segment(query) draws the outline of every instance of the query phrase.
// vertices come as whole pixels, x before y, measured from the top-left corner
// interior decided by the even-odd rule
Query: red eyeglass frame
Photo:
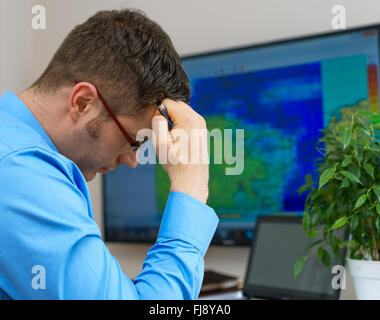
[[[108,113],[114,121],[117,126],[132,148],[133,152],[136,152],[138,149],[145,141],[139,142],[135,141],[127,132],[118,120],[115,115],[112,111],[110,107],[108,105],[106,101],[97,88],[94,86],[100,100],[107,111]],[[78,84],[83,81],[75,80],[74,83],[75,85]]]

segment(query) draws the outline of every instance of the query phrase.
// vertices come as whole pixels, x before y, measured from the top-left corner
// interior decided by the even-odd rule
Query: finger
[[[181,101],[174,101],[170,99],[165,99],[161,102],[166,108],[168,112],[169,118],[171,115],[185,121],[182,123],[186,123],[190,120],[194,120],[195,118],[199,122],[205,127],[205,119],[190,106],[187,104]]]
[[[174,127],[179,124],[183,124],[188,122],[190,115],[194,112],[190,106],[189,106],[185,103],[180,101],[176,101],[169,99],[164,99],[162,102],[166,109],[169,117],[173,123]]]
[[[172,146],[171,135],[168,128],[168,123],[166,119],[159,113],[152,118],[152,128],[154,135],[153,140],[153,144],[155,148],[156,152],[160,159],[160,153],[161,155],[162,156],[166,156],[167,152],[171,147]],[[166,154],[161,154],[161,152],[166,153]]]

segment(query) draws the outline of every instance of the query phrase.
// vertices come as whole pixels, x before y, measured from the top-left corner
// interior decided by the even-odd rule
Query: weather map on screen
[[[225,169],[229,164],[213,164],[213,140],[210,138],[210,189],[208,203],[220,217],[220,224],[214,239],[219,243],[249,244],[252,235],[252,229],[258,215],[285,213],[295,213],[302,214],[306,195],[299,195],[298,190],[304,183],[305,176],[310,173],[315,177],[316,159],[321,156],[317,148],[317,142],[321,136],[321,130],[337,122],[354,109],[378,110],[378,35],[376,29],[346,34],[315,38],[266,46],[188,57],[183,60],[184,67],[189,77],[192,93],[190,105],[206,119],[208,130],[244,129],[244,170],[239,175],[225,175]],[[121,240],[152,240],[161,220],[169,190],[169,180],[160,166],[144,165],[135,170],[122,168],[105,177],[106,217],[109,238]],[[130,174],[142,183],[141,188],[134,186],[133,190],[121,182],[130,180]],[[127,199],[137,198],[145,201],[134,201],[126,205]]]

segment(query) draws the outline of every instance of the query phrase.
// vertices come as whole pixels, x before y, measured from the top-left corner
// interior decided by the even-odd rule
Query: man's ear
[[[85,82],[78,82],[74,87],[70,95],[69,102],[69,110],[70,116],[74,122],[77,122],[80,118],[82,116],[89,112],[88,105],[98,100],[98,94],[96,88],[92,84]]]

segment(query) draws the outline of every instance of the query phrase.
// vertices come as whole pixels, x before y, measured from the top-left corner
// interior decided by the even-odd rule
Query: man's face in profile
[[[82,125],[78,123],[76,128],[69,134],[72,142],[73,155],[69,158],[74,161],[81,171],[87,181],[91,181],[98,173],[106,174],[115,169],[121,164],[125,164],[132,168],[137,167],[137,153],[133,149],[121,132],[111,117],[106,118],[99,116],[91,119]],[[156,109],[152,106],[145,109],[137,116],[133,117],[121,116],[117,117],[119,122],[132,138],[135,139],[138,131],[147,128],[151,128],[151,121]]]

